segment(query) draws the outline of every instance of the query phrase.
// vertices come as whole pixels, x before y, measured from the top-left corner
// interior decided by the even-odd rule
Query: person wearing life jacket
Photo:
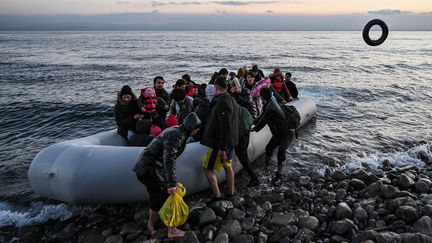
[[[180,124],[184,121],[183,120],[187,115],[195,110],[194,103],[194,99],[191,97],[186,95],[186,90],[181,88],[178,88],[173,90],[171,94],[172,100],[170,105],[170,109],[168,113],[168,117],[172,115],[175,115],[179,124]]]
[[[147,224],[147,228],[151,235],[156,234],[155,225],[159,217],[158,213],[161,208],[169,196],[177,193],[176,160],[183,152],[186,146],[186,142],[190,136],[197,132],[201,122],[194,112],[185,117],[184,123],[179,126],[170,127],[162,132],[159,136],[155,137],[147,147],[143,151],[140,155],[133,169],[136,174],[137,179],[145,186],[149,195],[149,219]],[[173,228],[168,228],[168,238],[179,237],[183,237],[186,232]]]
[[[285,75],[285,84],[287,87],[293,98],[294,99],[298,99],[298,91],[295,83],[291,81],[292,74],[289,72],[288,71]]]
[[[115,121],[118,127],[117,133],[128,140],[130,139],[136,130],[136,122],[144,117],[140,113],[135,94],[131,90],[130,86],[124,85],[118,95],[117,101],[114,108]]]
[[[286,159],[286,151],[289,145],[292,141],[294,137],[294,133],[292,129],[290,129],[286,120],[286,116],[284,112],[277,102],[272,98],[272,92],[270,88],[264,88],[260,90],[261,99],[262,97],[264,103],[263,112],[254,122],[255,126],[251,128],[251,131],[258,132],[267,125],[269,127],[272,134],[272,137],[267,145],[265,149],[266,153],[265,164],[269,167],[274,150],[278,148],[277,156],[278,166],[275,178],[272,180],[275,182],[281,180],[283,168],[283,163]]]
[[[293,100],[292,96],[284,82],[282,72],[278,71],[270,75],[271,85],[274,89],[275,92],[279,95],[287,102],[289,102]]]
[[[146,88],[142,88],[140,92],[140,96],[138,100],[138,105],[140,109],[140,110],[144,115],[145,117],[150,119],[153,118],[153,115],[156,111],[157,100],[156,95],[154,88],[150,87]]]
[[[144,116],[145,119],[151,119],[153,126],[157,126],[157,128],[153,127],[152,129],[160,130],[165,128],[165,113],[160,114],[157,110],[165,110],[167,104],[164,101],[164,99],[156,97],[156,93],[153,87],[149,87],[147,88],[141,89],[141,94],[137,102],[141,112]]]

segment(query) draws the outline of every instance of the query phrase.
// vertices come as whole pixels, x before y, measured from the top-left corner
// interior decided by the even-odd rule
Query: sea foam
[[[0,202],[0,227],[8,225],[14,225],[18,227],[34,224],[43,223],[49,220],[57,220],[64,221],[76,215],[81,215],[91,210],[90,207],[75,206],[64,204],[45,204],[41,202],[37,202],[33,203],[27,208],[19,208],[15,207],[8,203]]]

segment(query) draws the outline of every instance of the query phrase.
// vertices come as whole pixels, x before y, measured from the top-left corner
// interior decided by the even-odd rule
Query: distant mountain
[[[432,13],[415,14],[402,12],[382,13],[378,10],[367,14],[339,15],[328,16],[306,15],[280,15],[272,13],[249,15],[220,13],[214,14],[195,14],[191,15],[181,14],[141,13],[131,13],[96,15],[0,15],[0,31],[173,31],[177,30],[190,31],[249,31],[253,30],[260,31],[266,30],[285,31],[309,31],[313,30],[332,31],[361,30],[368,21],[374,18],[381,18],[386,21],[391,30],[432,30]]]

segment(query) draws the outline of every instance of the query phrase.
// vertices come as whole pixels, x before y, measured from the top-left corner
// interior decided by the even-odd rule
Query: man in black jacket
[[[156,93],[156,96],[161,98],[164,99],[165,103],[168,104],[170,103],[170,97],[169,93],[165,90],[163,86],[164,86],[165,81],[162,76],[156,76],[153,81],[154,81],[154,89]]]
[[[190,113],[185,119],[182,125],[169,128],[165,130],[148,145],[141,154],[133,170],[134,170],[139,181],[145,185],[150,197],[150,208],[149,219],[147,227],[152,235],[155,231],[154,225],[158,218],[158,212],[170,194],[175,194],[177,190],[176,167],[176,160],[184,150],[188,139],[192,135],[198,131],[201,122],[195,113]],[[184,232],[173,228],[168,228],[168,237],[180,237],[184,236]]]
[[[227,92],[227,81],[225,77],[218,77],[215,81],[215,96],[211,102],[210,107],[210,115],[207,120],[202,137],[201,144],[210,147],[209,151],[211,154],[206,162],[205,171],[207,178],[213,192],[214,200],[218,200],[222,198],[218,185],[217,177],[214,170],[217,162],[222,163],[227,177],[227,197],[231,197],[234,192],[234,171],[229,162],[230,160],[229,156],[232,150],[238,143],[238,111],[235,102]]]
[[[263,112],[254,122],[255,126],[251,130],[257,132],[261,130],[266,125],[268,125],[273,135],[266,147],[266,165],[269,165],[274,150],[279,146],[277,156],[278,164],[278,168],[274,180],[280,180],[282,175],[283,165],[282,163],[286,160],[286,151],[294,136],[293,131],[289,129],[285,114],[279,105],[272,98],[272,90],[268,88],[264,88],[260,91],[260,95],[263,100],[264,104],[263,108]]]
[[[291,80],[292,74],[289,72],[288,71],[285,75],[285,84],[287,87],[293,98],[294,99],[298,99],[298,91],[295,83]]]

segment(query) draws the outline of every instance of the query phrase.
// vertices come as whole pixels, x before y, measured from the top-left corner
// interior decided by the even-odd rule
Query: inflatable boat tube
[[[143,148],[126,146],[126,141],[113,130],[86,137],[54,144],[40,151],[31,163],[28,173],[30,183],[35,193],[42,197],[70,203],[113,204],[136,202],[143,202],[148,200],[148,194],[145,187],[138,180],[132,170]],[[183,184],[187,189],[188,194],[193,194],[210,188],[202,168],[202,162],[208,148],[197,142],[188,144],[181,156],[177,159],[176,168],[177,180]],[[258,133],[254,132],[250,134],[250,143],[248,149],[249,157],[252,161],[264,153],[266,145],[272,136],[267,126]],[[307,97],[289,103],[296,107],[301,116],[301,126],[315,117],[316,107],[313,101]],[[235,157],[234,168],[236,173],[240,170],[241,166]],[[219,182],[225,181],[225,173],[221,171],[218,175]]]

